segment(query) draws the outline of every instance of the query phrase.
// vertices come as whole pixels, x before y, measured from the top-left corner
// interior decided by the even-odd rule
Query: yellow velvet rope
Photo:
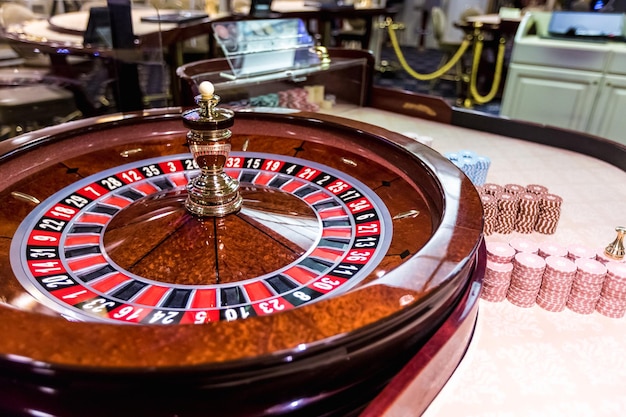
[[[496,62],[496,65],[493,82],[490,90],[487,95],[483,96],[478,92],[476,84],[477,80],[478,67],[480,62],[483,46],[483,41],[482,36],[479,36],[475,45],[469,88],[473,101],[479,104],[484,104],[492,100],[495,96],[499,87],[502,73],[505,51],[505,38],[500,38]]]
[[[474,102],[480,104],[484,104],[492,100],[497,93],[501,79],[506,47],[504,38],[500,38],[496,61],[496,65],[493,82],[490,90],[488,94],[483,96],[477,91],[477,75],[483,47],[483,37],[479,35],[475,44],[469,86],[470,94]],[[399,45],[395,31],[397,25],[393,24],[390,18],[387,18],[384,24],[387,28],[394,51],[403,69],[411,76],[421,81],[426,81],[441,77],[452,68],[467,50],[473,40],[470,35],[464,39],[456,52],[448,62],[435,71],[429,74],[421,74],[415,71],[409,66]]]
[[[438,78],[450,70],[463,55],[466,51],[470,44],[470,39],[464,39],[459,48],[450,60],[436,71],[429,74],[420,74],[413,70],[408,64],[400,48],[396,35],[394,26],[389,19],[386,22],[391,43],[399,61],[403,69],[411,76],[421,81],[426,81]]]

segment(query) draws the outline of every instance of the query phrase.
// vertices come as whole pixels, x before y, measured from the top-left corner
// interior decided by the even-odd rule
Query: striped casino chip
[[[580,314],[590,314],[594,311],[602,290],[604,281],[607,274],[607,267],[594,259],[584,258],[576,258],[575,262],[577,269],[566,305],[571,310]]]
[[[535,231],[544,234],[555,234],[560,217],[562,201],[562,197],[552,194],[542,194],[540,197],[539,212],[536,223],[534,227]]]
[[[529,234],[534,231],[539,213],[540,199],[536,194],[524,191],[518,194],[518,212],[515,226],[515,230],[520,233]]]
[[[497,225],[498,219],[498,203],[497,199],[493,196],[489,194],[481,193],[480,196],[483,207],[484,219],[484,232],[486,236],[490,235],[494,233]]]
[[[498,184],[492,183],[486,183],[482,185],[484,192],[492,195],[497,196],[503,193],[504,191],[504,187]]]
[[[498,224],[496,228],[496,233],[509,234],[514,231],[517,217],[518,207],[518,197],[509,193],[501,193],[498,198]]]
[[[543,209],[558,208],[560,208],[563,202],[562,197],[559,196],[554,194],[548,193],[541,195],[541,205]]]
[[[509,193],[510,194],[517,195],[526,192],[526,187],[523,186],[518,184],[505,184],[504,187],[505,192]]]
[[[597,312],[605,316],[613,318],[623,318],[626,314],[626,264],[621,262],[611,261],[606,264],[607,272],[602,288],[601,293],[595,308]]]
[[[481,298],[491,302],[500,302],[506,299],[507,294],[511,279],[513,267],[513,263],[500,263],[487,260],[484,279],[483,280],[483,287],[481,293]]]
[[[539,247],[538,253],[541,257],[546,258],[550,256],[566,257],[568,256],[568,252],[567,248],[557,243],[547,241],[549,242],[540,242]]]
[[[486,244],[487,260],[495,263],[499,263],[504,264],[512,262],[517,251],[509,244],[504,242],[492,241],[488,241]]]
[[[520,252],[515,255],[513,262],[513,270],[511,276],[511,282],[506,297],[508,301],[517,306],[527,308],[531,307],[535,304],[541,286],[543,274],[546,267],[546,261],[538,255],[531,253]]]
[[[537,195],[543,195],[548,193],[548,188],[542,185],[536,184],[530,184],[526,186],[526,191]]]
[[[585,245],[577,243],[571,244],[567,246],[568,253],[567,257],[575,261],[580,258],[587,259],[595,259],[596,255],[596,251]]]
[[[296,110],[316,112],[321,108],[318,104],[314,103],[309,100],[310,94],[305,88],[294,88],[286,90],[280,91],[277,93],[278,97],[278,103],[280,107],[290,108]]]
[[[537,296],[537,304],[545,310],[553,312],[559,312],[565,310],[572,283],[576,275],[577,267],[573,261],[563,256],[549,256],[545,258],[546,266],[542,279],[541,287]]]
[[[529,238],[523,237],[517,237],[519,238],[514,238],[509,241],[509,245],[518,253],[522,252],[527,253],[538,254],[539,250],[539,244],[533,240]]]

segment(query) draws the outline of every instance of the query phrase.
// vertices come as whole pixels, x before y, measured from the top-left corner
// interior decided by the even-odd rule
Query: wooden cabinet
[[[565,128],[586,131],[600,83],[603,75],[594,72],[542,67],[519,64],[511,64],[504,96],[509,99],[503,101],[501,114],[511,118],[529,121]]]
[[[551,12],[537,12],[526,15],[522,21],[516,34],[509,69],[502,100],[501,115],[510,118],[589,133],[626,144],[626,120],[623,116],[626,112],[626,47],[625,43],[612,41],[594,42],[573,39],[563,40],[549,36],[548,29]]]
[[[589,124],[587,131],[592,134],[614,140],[622,143],[626,143],[626,119],[624,116],[626,108],[626,76],[606,75],[602,81],[594,111]]]

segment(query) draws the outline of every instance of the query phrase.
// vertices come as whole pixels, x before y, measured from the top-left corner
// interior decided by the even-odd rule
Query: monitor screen
[[[575,38],[590,38],[619,39],[623,37],[623,28],[624,18],[623,14],[613,13],[575,12],[568,11],[558,12],[554,11],[550,20],[548,31],[551,36]]]

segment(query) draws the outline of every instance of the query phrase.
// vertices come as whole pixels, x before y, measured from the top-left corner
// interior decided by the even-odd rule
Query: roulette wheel
[[[103,416],[173,416],[358,415],[415,360],[432,364],[437,352],[445,352],[431,369],[442,369],[418,394],[432,397],[459,361],[471,335],[483,270],[482,209],[478,193],[465,175],[434,150],[384,129],[331,116],[304,113],[292,114],[239,113],[230,121],[212,128],[229,136],[219,150],[198,149],[188,135],[203,128],[174,108],[88,119],[37,131],[0,144],[0,212],[2,233],[0,258],[0,415]],[[238,202],[226,212],[200,213],[188,208],[195,179],[205,172],[206,158],[221,159],[220,178],[235,179]],[[209,194],[226,205],[222,188]]]

